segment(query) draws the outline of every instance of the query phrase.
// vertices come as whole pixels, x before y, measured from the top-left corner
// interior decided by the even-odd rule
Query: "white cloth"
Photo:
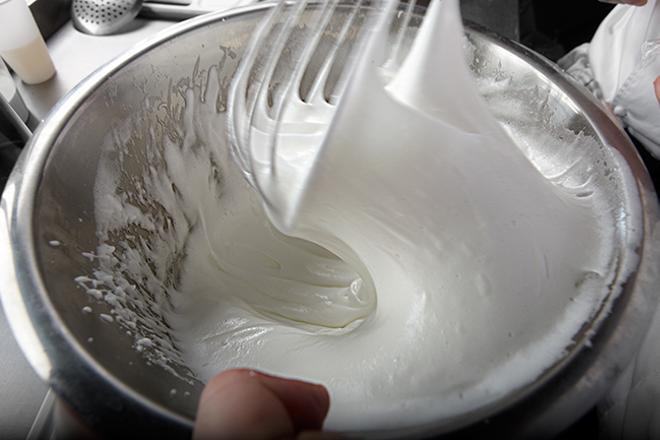
[[[647,440],[660,439],[660,314],[657,310],[643,343],[637,355],[599,406],[600,420],[600,440]],[[638,294],[652,296],[658,289],[658,281],[660,277],[660,225],[656,223],[654,233],[648,243],[649,251],[647,261],[648,269],[643,278],[637,280]]]
[[[660,0],[649,0],[646,6],[640,7],[620,5],[614,8],[599,27],[591,42],[578,47],[558,62],[571,76],[584,85],[598,98],[608,104],[629,130],[656,158],[660,159],[660,104],[656,98],[653,82],[660,74]],[[601,440],[639,439],[660,439],[660,310],[656,310],[650,329],[638,354],[603,401],[599,405],[601,423],[599,436]],[[650,296],[659,289],[660,269],[660,224],[655,224],[655,232],[647,245],[651,254],[646,257],[653,269],[647,273],[646,279],[637,280],[639,295],[643,289]]]
[[[608,104],[631,132],[656,158],[660,159],[660,104],[655,95],[653,82],[660,74],[660,0],[649,0],[645,6],[639,7],[624,5],[617,5],[600,25],[590,44],[578,47],[559,63],[579,81],[586,85],[596,96]]]

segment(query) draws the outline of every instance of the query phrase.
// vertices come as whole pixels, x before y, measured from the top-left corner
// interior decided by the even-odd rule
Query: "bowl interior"
[[[71,345],[104,377],[144,404],[192,420],[202,385],[186,364],[162,310],[169,307],[167,289],[176,287],[181,262],[185,255],[180,246],[169,244],[162,249],[164,260],[153,262],[146,254],[140,255],[144,277],[127,270],[125,279],[130,283],[122,288],[128,296],[122,303],[124,315],[117,313],[107,295],[108,284],[100,284],[97,296],[89,288],[101,264],[121,264],[122,242],[153,249],[161,245],[161,237],[137,223],[107,233],[98,222],[101,215],[94,199],[105,166],[118,170],[119,193],[144,209],[162,213],[163,219],[175,220],[181,216],[154,200],[139,199],[142,177],[152,167],[164,171],[163,145],[178,145],[186,132],[186,116],[193,101],[198,110],[218,114],[218,124],[199,128],[199,145],[213,145],[215,166],[220,176],[234,171],[224,132],[227,91],[241,55],[264,10],[257,10],[204,22],[173,38],[169,38],[128,59],[98,84],[88,87],[88,95],[78,101],[72,113],[57,136],[43,168],[34,203],[33,227],[38,264],[52,312],[65,328]],[[516,128],[520,136],[525,137],[525,127],[546,127],[550,136],[561,136],[567,132],[591,138],[602,146],[602,139],[575,103],[550,79],[504,43],[473,30],[468,30],[468,60],[484,94],[499,117]],[[631,195],[622,190],[612,200],[613,208],[624,213]],[[102,240],[115,245],[114,249],[98,249]],[[602,157],[613,161],[610,150],[602,147]],[[325,39],[330,42],[334,35],[330,32]],[[413,22],[413,30],[420,23],[418,19]],[[228,181],[218,179],[219,187]]]

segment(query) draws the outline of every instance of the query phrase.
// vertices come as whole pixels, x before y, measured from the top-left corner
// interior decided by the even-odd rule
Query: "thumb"
[[[329,395],[323,386],[300,381],[281,378],[245,369],[227,370],[214,377],[206,386],[201,397],[194,433],[195,439],[250,438],[259,438],[263,439],[292,437],[304,430],[321,428],[329,407]]]
[[[647,1],[648,0],[598,0],[605,3],[626,4],[632,5],[635,6],[641,6],[646,5]]]

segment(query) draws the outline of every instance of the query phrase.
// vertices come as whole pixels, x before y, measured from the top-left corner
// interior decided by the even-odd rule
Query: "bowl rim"
[[[138,428],[138,432],[161,433],[167,436],[189,435],[194,421],[169,409],[133,390],[94,360],[78,342],[55,311],[47,293],[38,262],[34,233],[33,213],[44,166],[62,130],[88,98],[113,75],[159,45],[192,31],[218,22],[268,10],[276,2],[264,2],[227,11],[213,12],[172,26],[143,41],[92,73],[61,99],[38,129],[20,157],[6,185],[0,206],[0,261],[7,261],[0,269],[0,293],[9,324],[27,358],[40,377],[51,385],[60,396],[92,426],[114,431],[118,421]],[[648,239],[658,219],[658,203],[650,178],[636,150],[614,116],[580,86],[566,77],[558,67],[528,48],[469,23],[467,30],[524,60],[556,86],[577,106],[602,142],[616,149],[631,169],[640,198],[643,228],[638,270],[630,276],[612,305],[622,306],[597,325],[597,333],[588,341],[581,341],[571,353],[549,369],[545,377],[523,393],[518,392],[457,418],[455,422],[425,425],[418,428],[401,430],[397,435],[414,435],[423,432],[445,432],[457,429],[503,429],[514,420],[519,423],[524,414],[523,429],[548,429],[565,414],[585,412],[605,390],[605,386],[624,369],[640,343],[650,320],[654,295],[634,294],[637,277],[645,268]],[[533,393],[545,388],[555,399],[542,401]],[[624,320],[630,324],[626,327],[617,325]],[[594,388],[601,388],[600,393],[593,393]],[[543,410],[540,417],[535,411]]]

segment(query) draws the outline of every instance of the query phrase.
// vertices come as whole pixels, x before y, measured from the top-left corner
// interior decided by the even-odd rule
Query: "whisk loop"
[[[388,55],[383,53],[383,66],[391,67],[399,62],[405,34],[415,7],[414,0],[400,7],[399,0],[364,1],[360,0],[348,3],[337,0],[329,0],[319,5],[303,0],[293,2],[282,0],[275,5],[267,16],[258,26],[237,70],[228,98],[228,132],[234,158],[246,178],[259,193],[270,215],[280,219],[289,218],[298,200],[290,191],[302,192],[306,169],[291,170],[291,176],[282,176],[278,156],[286,150],[294,159],[301,155],[293,147],[297,143],[303,143],[307,151],[318,152],[345,88],[350,80],[355,61],[366,54],[372,54],[377,42],[390,37],[390,26],[396,18],[400,24]],[[322,46],[324,38],[331,40],[330,49],[324,50]],[[338,21],[340,25],[338,32],[332,24]],[[289,204],[282,197],[295,202]]]

